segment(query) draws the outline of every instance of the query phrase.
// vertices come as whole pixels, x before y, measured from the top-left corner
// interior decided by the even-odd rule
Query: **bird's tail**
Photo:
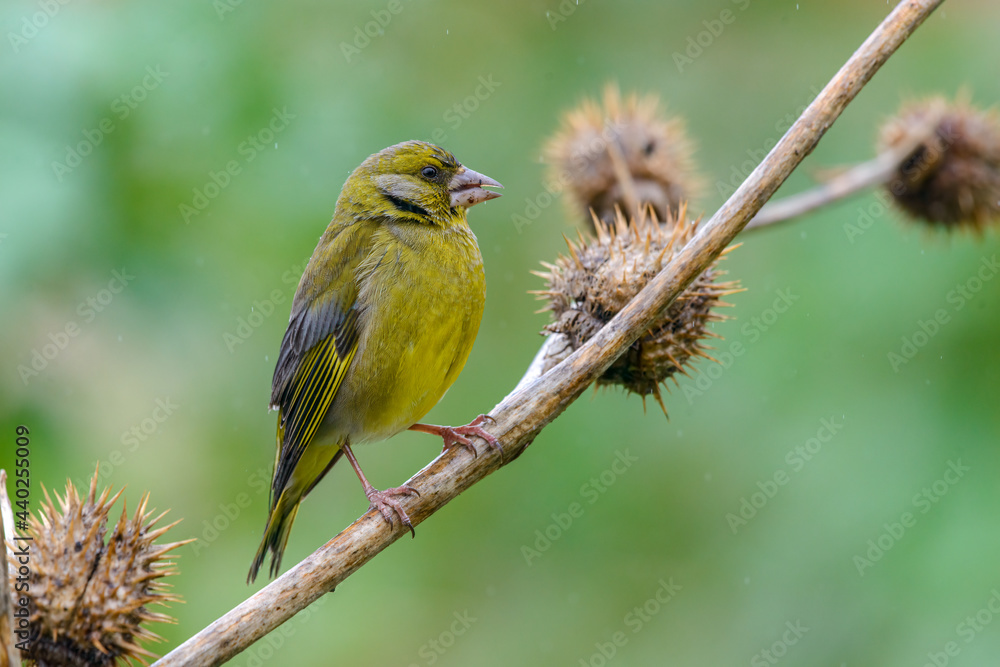
[[[343,449],[338,445],[333,455],[327,461],[328,450],[316,448],[300,461],[292,480],[286,485],[271,508],[263,537],[248,574],[247,582],[252,583],[257,576],[267,553],[271,553],[270,578],[275,577],[279,573],[283,553],[287,544],[291,528],[302,500],[326,474],[343,454]],[[299,467],[303,468],[301,480],[298,476]],[[309,472],[319,468],[319,474]]]
[[[251,583],[255,580],[268,552],[271,554],[270,577],[274,577],[280,570],[282,556],[287,544],[292,525],[296,516],[302,496],[292,500],[290,490],[286,489],[281,495],[270,512],[262,540],[259,546],[249,572],[247,582]]]

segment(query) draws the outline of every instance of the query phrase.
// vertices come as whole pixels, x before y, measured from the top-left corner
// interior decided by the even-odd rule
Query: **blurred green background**
[[[468,165],[505,183],[504,197],[471,212],[486,264],[489,292],[483,326],[465,372],[427,421],[458,425],[489,409],[513,387],[541,342],[531,269],[557,256],[574,225],[558,201],[520,231],[512,223],[543,190],[540,148],[564,111],[614,78],[627,90],[657,91],[688,123],[709,188],[692,210],[709,214],[722,202],[734,170],[762,153],[886,14],[886,2],[508,2],[149,2],[8,0],[0,10],[0,264],[3,370],[0,380],[0,464],[12,468],[15,425],[32,429],[34,493],[86,478],[100,460],[103,482],[126,489],[130,506],[148,489],[154,505],[184,520],[171,534],[200,540],[180,550],[178,625],[164,628],[163,653],[249,595],[244,576],[264,526],[275,417],[266,410],[271,374],[298,275],[328,221],[344,178],[368,154],[406,138],[436,139]],[[947,237],[911,226],[867,194],[783,228],[754,233],[724,264],[747,287],[716,331],[746,350],[723,369],[705,363],[667,397],[670,420],[613,390],[587,394],[539,436],[524,457],[471,490],[277,633],[234,659],[233,664],[490,665],[848,665],[997,664],[1000,624],[988,606],[1000,584],[998,412],[1000,281],[994,279],[997,235]],[[780,193],[807,188],[811,171],[871,157],[877,125],[907,97],[967,89],[983,107],[1000,99],[1000,6],[986,0],[947,2],[885,66]],[[364,511],[365,499],[349,466],[341,465],[310,495],[298,517],[284,562],[291,566]],[[398,485],[438,453],[437,440],[406,433],[357,453],[375,486]],[[35,352],[60,343],[38,373],[21,376]],[[916,335],[919,350],[895,369],[888,359]],[[707,43],[690,64],[674,64],[690,41]],[[930,337],[918,334],[941,308],[948,318]],[[573,502],[584,510],[567,528],[557,524]],[[955,287],[975,288],[958,306]],[[772,310],[783,293],[793,305]],[[718,31],[723,9],[734,19]]]

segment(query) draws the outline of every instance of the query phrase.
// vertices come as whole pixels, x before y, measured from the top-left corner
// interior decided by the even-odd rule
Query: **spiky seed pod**
[[[606,224],[613,224],[616,206],[630,215],[651,204],[660,220],[672,219],[677,213],[681,203],[690,200],[700,188],[700,179],[696,175],[692,155],[693,149],[681,119],[662,115],[656,95],[642,97],[632,94],[623,100],[617,86],[609,83],[604,92],[603,105],[589,98],[564,116],[560,129],[548,142],[545,149],[546,160],[550,165],[550,177],[557,187],[566,189],[573,214],[590,223],[591,208]]]
[[[149,610],[150,605],[179,601],[178,597],[166,591],[168,586],[159,579],[177,573],[173,562],[164,559],[166,553],[192,540],[157,545],[153,542],[176,523],[154,528],[165,512],[152,519],[153,511],[147,511],[148,494],[142,497],[134,514],[130,518],[125,508],[111,533],[107,535],[108,514],[122,492],[110,497],[110,488],[97,495],[97,475],[95,471],[87,498],[82,500],[74,485],[68,481],[64,498],[55,493],[56,503],[45,490],[41,511],[30,519],[28,534],[31,538],[31,572],[29,583],[31,643],[23,658],[38,667],[73,666],[107,666],[130,663],[134,659],[147,665],[145,658],[157,656],[138,644],[143,641],[163,639],[142,625],[147,622],[174,622],[170,616]]]
[[[544,310],[551,310],[554,320],[542,333],[564,333],[573,349],[577,349],[610,320],[662,269],[695,233],[698,223],[676,222],[658,223],[654,216],[642,215],[628,220],[620,213],[611,226],[595,219],[596,239],[587,240],[581,235],[578,243],[568,239],[569,255],[560,256],[554,264],[543,263],[549,271],[537,274],[547,280],[547,289],[536,292],[549,303]],[[731,305],[720,300],[726,295],[741,291],[738,281],[718,282],[724,273],[713,262],[668,309],[663,318],[613,363],[598,381],[600,385],[619,385],[642,396],[653,395],[666,413],[658,387],[679,372],[687,374],[686,367],[697,357],[713,358],[706,352],[705,338],[718,336],[706,328],[709,322],[727,319],[716,311],[718,307]],[[683,217],[687,212],[683,206],[679,213]]]
[[[933,134],[902,164],[888,184],[889,191],[894,200],[908,215],[931,224],[951,229],[964,227],[979,231],[988,225],[1000,221],[1000,117],[995,110],[982,111],[973,107],[964,99],[950,103],[938,97],[907,104],[881,127],[878,142],[881,149],[892,148],[906,141],[931,114],[943,114]]]

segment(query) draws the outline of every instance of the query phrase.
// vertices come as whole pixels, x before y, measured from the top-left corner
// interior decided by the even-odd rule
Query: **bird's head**
[[[352,174],[345,184],[338,206],[347,205],[356,216],[371,218],[388,218],[419,223],[446,226],[456,219],[464,219],[464,209],[501,195],[482,186],[503,188],[499,182],[465,167],[451,154],[438,146],[418,141],[408,141],[388,147],[366,159]]]

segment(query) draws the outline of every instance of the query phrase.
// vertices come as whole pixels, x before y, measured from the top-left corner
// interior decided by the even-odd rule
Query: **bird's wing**
[[[319,246],[310,261],[293,303],[289,325],[282,342],[272,384],[271,407],[279,410],[275,471],[272,487],[272,505],[279,498],[307,446],[315,435],[348,370],[358,345],[357,266],[366,256],[367,235],[355,225],[333,236]]]

